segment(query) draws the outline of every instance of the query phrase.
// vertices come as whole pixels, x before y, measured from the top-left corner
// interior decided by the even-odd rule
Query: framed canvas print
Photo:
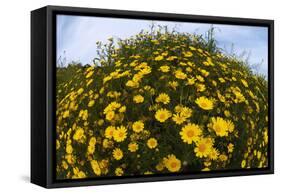
[[[272,20],[251,19],[128,11],[48,6],[31,12],[31,182],[48,188],[155,181],[265,174],[273,174],[273,73],[274,25]]]

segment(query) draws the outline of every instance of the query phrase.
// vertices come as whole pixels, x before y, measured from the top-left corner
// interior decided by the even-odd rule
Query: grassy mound
[[[57,140],[56,144],[57,154],[57,179],[94,177],[101,176],[123,176],[182,172],[186,174],[199,171],[236,169],[247,168],[262,168],[267,166],[268,120],[268,95],[267,80],[252,73],[250,69],[242,62],[232,57],[225,56],[215,47],[211,45],[199,36],[165,31],[154,31],[149,33],[142,32],[128,39],[115,41],[109,39],[109,44],[103,45],[98,42],[99,52],[99,57],[93,66],[70,65],[64,68],[57,68]]]

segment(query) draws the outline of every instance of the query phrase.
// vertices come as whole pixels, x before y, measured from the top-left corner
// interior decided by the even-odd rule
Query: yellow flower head
[[[172,155],[169,155],[163,159],[163,162],[165,166],[169,171],[170,172],[178,172],[180,170],[181,166],[181,161],[178,159],[177,159],[175,155],[171,154]]]
[[[176,113],[178,114],[173,114],[172,120],[177,124],[179,125],[186,121],[186,116],[185,118],[182,114]]]
[[[111,102],[104,110],[104,114],[107,114],[109,112],[114,111],[122,106],[120,105],[122,104],[115,102]]]
[[[185,57],[192,57],[193,55],[193,53],[189,51],[187,52],[185,52],[183,53]]]
[[[188,78],[187,81],[187,85],[191,85],[195,84],[196,79],[193,77],[192,78]]]
[[[159,171],[160,171],[164,170],[165,166],[163,162],[159,162],[156,166],[156,170]]]
[[[79,88],[77,92],[79,96],[81,94],[85,91],[84,90],[83,87],[82,89],[81,87],[80,90]]]
[[[148,138],[147,145],[150,149],[153,149],[157,147],[158,143],[156,139],[154,138],[150,138],[149,140]]]
[[[219,153],[219,151],[217,149],[213,148],[212,148],[209,154],[209,158],[212,160],[217,160]]]
[[[139,83],[135,81],[131,80],[130,80],[128,81],[127,81],[126,85],[127,87],[138,88],[139,87]]]
[[[110,120],[109,121],[113,120],[115,116],[115,112],[113,111],[109,111],[106,115],[106,120]]]
[[[127,136],[127,130],[124,126],[120,126],[119,128],[118,126],[116,130],[114,130],[113,135],[113,139],[117,142],[121,142],[125,140]]]
[[[165,73],[170,71],[170,67],[166,65],[162,66],[158,69],[161,71]]]
[[[175,71],[175,77],[178,79],[186,79],[187,77],[187,75],[180,70],[176,70],[178,71]]]
[[[71,154],[73,152],[73,148],[70,144],[66,146],[66,153]]]
[[[136,152],[138,149],[138,144],[136,143],[130,143],[128,146],[128,150],[131,152]]]
[[[142,103],[144,101],[144,97],[141,95],[136,95],[135,97],[134,95],[133,101],[136,103]]]
[[[228,152],[231,153],[233,152],[234,146],[232,143],[229,143],[227,147],[228,148]]]
[[[157,97],[155,101],[159,103],[160,103],[160,102],[164,104],[168,104],[170,102],[170,98],[168,94],[164,93],[160,93],[162,94],[158,94],[160,95]]]
[[[203,96],[198,98],[195,100],[195,103],[201,108],[205,110],[212,110],[214,105],[213,102],[213,100],[211,100]]]
[[[98,176],[102,175],[101,174],[101,170],[99,165],[97,161],[95,160],[93,160],[89,163],[91,163],[91,167],[92,167],[94,173]]]
[[[73,136],[73,139],[77,141],[80,141],[84,136],[84,130],[82,128],[78,128],[75,132]]]
[[[182,128],[180,133],[181,137],[181,138],[183,141],[184,142],[190,144],[193,142],[197,142],[199,140],[201,133],[202,135],[202,131],[201,129],[198,125],[194,124],[188,124],[183,127]]]
[[[144,123],[141,121],[137,121],[133,123],[132,128],[134,132],[138,133],[142,131],[143,131],[144,127]]]
[[[95,101],[93,100],[91,100],[90,102],[89,100],[88,107],[92,107],[94,105]]]
[[[111,139],[113,136],[115,129],[115,127],[113,126],[108,126],[105,130],[105,137],[109,139]]]
[[[155,115],[155,118],[160,122],[164,122],[169,118],[171,117],[171,114],[169,110],[165,109],[161,109],[157,110],[157,111]]]
[[[160,55],[156,57],[155,58],[154,60],[156,61],[160,61],[163,60],[164,57]]]
[[[119,110],[120,113],[124,113],[126,110],[126,106],[122,106]]]
[[[173,89],[174,89],[175,91],[178,86],[179,85],[177,81],[169,81],[168,85]]]
[[[95,152],[96,138],[95,137],[91,137],[89,143],[89,144],[87,149],[89,154],[93,154]]]
[[[234,129],[234,125],[231,120],[226,120],[220,117],[213,117],[212,116],[211,121],[208,125],[209,128],[215,131],[216,135],[221,137],[226,136],[228,136],[228,133],[233,131]]]
[[[115,175],[118,176],[122,176],[124,173],[123,169],[119,167],[115,169]]]
[[[123,153],[121,149],[120,148],[116,148],[112,151],[114,152],[112,153],[114,158],[117,160],[121,160],[123,157]]]
[[[70,113],[69,115],[69,110],[65,111],[63,114],[63,118],[65,118],[69,117]]]
[[[212,141],[209,140],[211,139],[205,138],[202,139],[197,142],[196,143],[196,148],[195,146],[194,151],[197,157],[202,158],[202,157],[206,157],[211,153],[212,149],[212,143],[213,145]]]
[[[192,111],[193,113],[192,109],[191,109],[187,107],[182,107],[181,111],[180,112],[181,116],[188,118],[190,118],[192,115]]]

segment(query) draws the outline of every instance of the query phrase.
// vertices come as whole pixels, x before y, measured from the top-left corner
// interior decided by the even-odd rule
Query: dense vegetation
[[[92,65],[85,65],[73,64],[57,69],[57,140],[56,144],[57,154],[57,179],[105,176],[122,176],[171,173],[181,172],[186,173],[201,171],[267,167],[268,131],[268,95],[267,80],[260,76],[254,74],[242,61],[235,58],[223,55],[213,40],[205,40],[201,36],[184,33],[170,32],[166,28],[147,32],[142,32],[130,38],[116,41],[110,38],[108,44],[97,43],[99,54]]]

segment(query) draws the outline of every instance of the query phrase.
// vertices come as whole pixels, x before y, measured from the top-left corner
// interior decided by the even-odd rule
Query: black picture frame
[[[160,13],[100,9],[53,6],[47,6],[31,12],[31,182],[38,185],[48,188],[80,186],[127,183],[176,180],[201,178],[222,177],[247,175],[270,174],[274,174],[274,20],[268,20],[224,17],[223,17]],[[269,147],[268,154],[269,164],[268,168],[225,171],[216,171],[192,174],[181,174],[142,176],[126,177],[106,177],[95,179],[56,180],[55,175],[55,129],[56,91],[55,87],[56,79],[56,14],[75,15],[96,16],[120,18],[148,19],[152,20],[181,21],[203,23],[228,24],[236,25],[259,26],[268,27],[268,56],[269,108]]]

